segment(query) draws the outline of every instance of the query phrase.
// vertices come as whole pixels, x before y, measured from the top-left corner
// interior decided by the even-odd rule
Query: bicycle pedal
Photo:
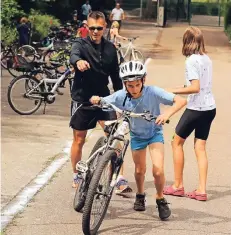
[[[88,166],[86,162],[84,161],[79,161],[76,165],[76,170],[81,173],[85,173],[88,169]]]

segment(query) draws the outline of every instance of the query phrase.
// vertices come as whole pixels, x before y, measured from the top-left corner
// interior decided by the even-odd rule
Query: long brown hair
[[[183,36],[183,41],[182,54],[187,57],[193,54],[198,54],[202,55],[206,53],[205,47],[204,44],[204,38],[202,33],[200,29],[196,27],[191,26],[187,28]]]

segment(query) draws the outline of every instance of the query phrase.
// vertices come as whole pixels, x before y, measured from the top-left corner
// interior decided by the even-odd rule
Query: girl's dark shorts
[[[188,109],[186,109],[177,125],[176,130],[176,134],[182,138],[185,139],[195,130],[195,138],[203,140],[207,140],[210,130],[211,124],[216,115],[216,109],[205,111],[200,111]]]
[[[72,129],[79,130],[87,130],[95,128],[98,121],[103,120],[115,120],[117,119],[116,112],[114,111],[103,111],[102,109],[95,107],[94,108],[85,106],[79,107],[81,104],[77,102],[73,101],[72,100],[71,107],[71,113],[70,126]]]

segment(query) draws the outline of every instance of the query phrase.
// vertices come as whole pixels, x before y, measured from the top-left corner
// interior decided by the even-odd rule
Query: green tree
[[[2,26],[1,27],[1,40],[3,40],[8,44],[15,40],[17,35],[16,26],[17,19],[25,13],[20,9],[20,8],[16,0],[2,0],[1,5],[2,10],[1,13]]]

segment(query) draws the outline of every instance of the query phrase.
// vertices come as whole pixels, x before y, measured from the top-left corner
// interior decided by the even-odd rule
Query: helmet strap
[[[130,100],[131,102],[132,96],[128,91],[126,85],[125,86],[127,92],[125,98],[123,102],[123,106],[124,108],[127,98],[129,98],[129,102]],[[142,86],[140,92],[141,93],[144,87],[144,81],[142,77],[141,82],[142,80]]]

